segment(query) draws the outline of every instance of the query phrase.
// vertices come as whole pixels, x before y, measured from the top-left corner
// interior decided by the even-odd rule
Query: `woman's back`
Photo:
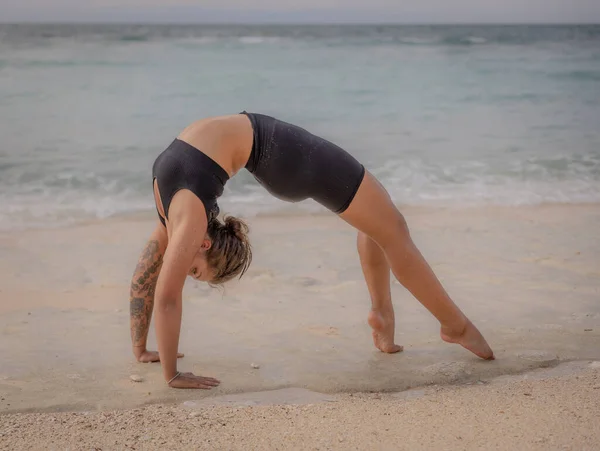
[[[251,124],[246,115],[236,114],[237,115],[220,116],[202,119],[191,124],[181,132],[178,138],[196,148],[213,160],[227,172],[230,177],[244,167],[251,153],[253,140],[253,130]]]

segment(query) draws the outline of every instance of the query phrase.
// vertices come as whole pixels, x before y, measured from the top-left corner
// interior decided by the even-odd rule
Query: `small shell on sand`
[[[254,369],[259,369],[260,367],[261,366],[255,363],[252,363],[251,366]]]
[[[141,376],[137,375],[130,375],[130,379],[134,382],[142,382],[144,380]]]
[[[558,357],[554,354],[549,353],[544,351],[535,351],[525,351],[518,354],[518,357],[523,360],[526,360],[538,363],[547,364],[554,363],[558,361]]]

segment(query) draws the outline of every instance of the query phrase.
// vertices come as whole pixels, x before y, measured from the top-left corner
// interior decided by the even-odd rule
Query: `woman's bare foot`
[[[394,343],[395,322],[392,314],[391,319],[386,315],[379,311],[371,310],[368,316],[368,323],[373,330],[372,334],[374,343],[377,348],[383,352],[388,353],[395,353],[403,351],[403,347]]]
[[[458,332],[448,327],[441,326],[441,338],[446,342],[459,344],[479,357],[488,360],[494,360],[495,358],[492,350],[483,336],[475,326],[468,320],[462,331]]]

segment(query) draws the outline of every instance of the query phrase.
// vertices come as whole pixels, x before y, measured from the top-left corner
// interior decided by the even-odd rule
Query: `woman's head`
[[[206,265],[214,274],[210,281],[211,284],[220,285],[236,277],[241,277],[246,271],[251,263],[252,257],[251,246],[248,237],[248,226],[241,220],[232,216],[226,216],[223,223],[216,219],[211,220],[208,225],[207,232],[208,238],[211,243],[210,247],[205,251]]]

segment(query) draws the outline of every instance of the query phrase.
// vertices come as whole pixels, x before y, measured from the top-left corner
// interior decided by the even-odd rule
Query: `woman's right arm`
[[[157,225],[148,240],[140,256],[131,282],[130,293],[130,324],[133,353],[138,361],[145,362],[158,361],[158,353],[147,350],[147,338],[154,305],[154,297],[156,285],[161,269],[164,254],[167,247],[168,239],[165,227],[157,220]]]

